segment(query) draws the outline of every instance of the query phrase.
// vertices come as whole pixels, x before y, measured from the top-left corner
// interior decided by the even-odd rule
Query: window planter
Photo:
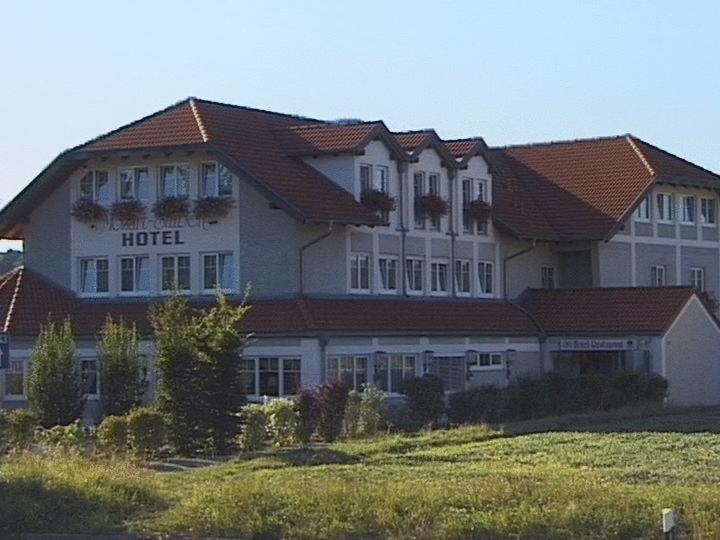
[[[198,219],[217,219],[225,217],[233,207],[234,203],[232,199],[228,197],[206,197],[195,201],[194,210],[194,216]]]
[[[157,201],[153,206],[153,212],[156,218],[165,220],[172,219],[184,218],[188,216],[190,212],[190,207],[189,202],[186,198],[169,196]]]
[[[108,212],[106,208],[93,200],[85,199],[78,199],[73,205],[71,215],[79,222],[87,224],[95,224],[106,220],[107,218]]]
[[[423,217],[428,217],[432,219],[437,219],[446,216],[449,211],[449,203],[438,195],[432,194],[427,194],[417,198],[415,203],[418,211]]]
[[[372,189],[364,192],[361,197],[361,203],[371,210],[377,212],[386,213],[395,210],[396,206],[396,199],[383,191]]]
[[[145,213],[145,205],[138,200],[128,200],[114,203],[111,208],[111,214],[113,218],[125,223],[138,221],[144,217]]]
[[[479,200],[475,200],[470,202],[465,206],[464,211],[466,219],[472,220],[481,225],[485,224],[492,214],[492,208],[485,201]]]

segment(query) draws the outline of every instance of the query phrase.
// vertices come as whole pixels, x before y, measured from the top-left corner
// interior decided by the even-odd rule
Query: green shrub
[[[66,426],[59,425],[48,429],[43,429],[36,431],[35,440],[43,447],[49,450],[56,451],[60,451],[64,453],[73,452],[78,452],[86,448],[92,442],[92,436],[89,430],[85,428],[77,421]]]
[[[135,408],[127,417],[127,433],[128,443],[133,452],[142,456],[153,456],[157,455],[165,443],[165,417],[158,411],[151,408]]]
[[[129,413],[132,409],[140,404],[145,385],[141,376],[141,357],[139,347],[139,339],[135,327],[128,327],[121,321],[115,323],[109,315],[102,330],[99,346],[100,356],[99,364],[102,384],[100,389],[103,409],[103,414],[117,416]]]
[[[497,423],[501,421],[504,415],[504,407],[505,391],[498,387],[486,386],[479,388],[450,394],[449,398],[448,415],[450,421],[457,424],[472,423]]]
[[[428,426],[436,423],[445,410],[443,381],[439,377],[427,374],[420,377],[416,377],[405,380],[402,386],[402,393],[406,395],[408,399],[408,406],[419,423],[423,426]]]
[[[360,421],[362,433],[367,436],[372,436],[376,435],[382,422],[382,407],[385,400],[385,395],[380,389],[372,385],[366,385],[361,395],[360,414]]]
[[[97,431],[97,436],[100,443],[104,449],[113,452],[125,452],[128,448],[128,416],[108,416],[104,418]]]
[[[265,407],[261,405],[248,405],[243,408],[241,415],[242,425],[239,440],[239,444],[242,450],[249,451],[253,451],[261,449],[265,443],[267,436],[267,416]]]
[[[297,414],[296,439],[302,444],[308,444],[317,428],[320,412],[317,392],[309,389],[303,389],[297,395],[295,399],[295,407]]]
[[[325,384],[318,389],[318,397],[320,413],[318,427],[318,432],[322,439],[327,442],[331,442],[337,439],[342,431],[346,405],[349,391],[349,387],[345,383],[338,381]]]
[[[361,423],[361,415],[362,397],[360,393],[356,391],[350,391],[347,399],[344,420],[344,431],[346,436],[350,438],[357,438],[361,433],[362,428]]]
[[[382,409],[382,419],[384,424],[389,430],[407,433],[412,433],[421,429],[422,425],[413,412],[406,400],[396,398],[386,399],[383,404]]]
[[[34,413],[28,409],[17,409],[10,412],[7,416],[7,425],[8,441],[10,446],[15,449],[20,449],[28,447],[32,443],[35,431],[38,427],[38,420]]]
[[[267,420],[267,430],[273,445],[278,446],[289,446],[294,443],[297,430],[297,413],[293,401],[285,399],[280,399],[269,403],[264,406]]]

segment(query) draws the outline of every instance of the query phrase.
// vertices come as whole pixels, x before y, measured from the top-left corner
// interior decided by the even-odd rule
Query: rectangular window
[[[716,213],[717,215],[717,200],[708,198],[700,198],[701,216],[701,221],[702,225],[707,226],[715,226],[717,222]]]
[[[369,291],[370,287],[369,279],[370,273],[370,259],[369,255],[363,254],[352,254],[350,258],[350,289],[357,291]]]
[[[129,168],[127,169],[121,169],[119,174],[120,182],[120,199],[124,201],[131,200],[149,200],[150,196],[150,180],[148,168]]]
[[[455,276],[456,290],[458,295],[469,295],[471,292],[471,261],[467,260],[455,260]]]
[[[214,162],[209,163],[203,163],[201,167],[201,193],[203,197],[231,197],[233,193],[233,177],[231,172],[224,166]]]
[[[24,361],[20,360],[10,360],[7,368],[4,372],[4,397],[21,397],[25,396],[25,384]]]
[[[389,171],[388,167],[384,166],[374,166],[375,177],[374,188],[385,193],[389,193]]]
[[[480,295],[493,295],[493,263],[489,261],[480,261],[478,264],[478,291]]]
[[[423,272],[424,264],[423,259],[409,258],[406,261],[405,269],[406,277],[406,287],[409,294],[421,294],[424,289],[424,270]]]
[[[550,266],[543,266],[541,269],[541,287],[544,289],[552,289],[556,288],[555,272],[555,268]]]
[[[662,287],[666,285],[666,267],[662,265],[656,265],[651,267],[651,285],[657,287]]]
[[[380,389],[386,392],[393,393],[400,393],[402,390],[402,383],[405,379],[409,379],[416,376],[416,357],[412,355],[395,354],[389,355],[377,355],[374,366],[374,384]]]
[[[699,291],[705,291],[704,272],[704,268],[700,267],[690,267],[690,285]]]
[[[380,282],[380,289],[384,292],[397,292],[398,286],[397,287],[398,269],[398,259],[394,257],[381,256],[378,261]]]
[[[109,263],[107,258],[95,258],[91,259],[80,259],[80,292],[83,294],[107,294],[109,291]]]
[[[440,196],[440,188],[439,175],[435,173],[428,173],[428,194]],[[441,217],[432,217],[430,220],[430,226],[431,230],[440,230],[441,226]]]
[[[120,260],[120,293],[145,293],[149,291],[150,276],[149,275],[149,258],[145,256],[138,256],[134,257],[122,257]]]
[[[670,193],[658,193],[656,198],[657,212],[657,221],[663,223],[673,223],[673,195]]]
[[[190,191],[190,170],[188,165],[183,164],[181,165],[168,165],[160,167],[160,193],[162,197],[170,197],[185,198],[189,197]]]
[[[360,165],[360,182],[361,194],[364,194],[368,192],[372,189],[372,169],[370,165]]]
[[[109,203],[111,199],[110,194],[109,172],[105,170],[93,170],[86,173],[82,178],[80,182],[80,198],[101,203]]]
[[[651,196],[646,196],[639,204],[635,211],[635,221],[642,222],[651,222]]]
[[[93,359],[82,359],[80,362],[80,372],[82,389],[84,394],[88,396],[97,396],[99,392],[98,374],[97,365],[97,360]]]
[[[256,359],[243,357],[239,361],[239,368],[241,383],[241,385],[246,395],[257,395],[256,380]]]
[[[360,392],[367,383],[368,356],[340,356],[338,357],[329,357],[327,365],[327,378],[328,382],[337,381],[342,381],[352,389]]]
[[[431,262],[431,292],[440,295],[446,295],[448,292],[448,262]]]
[[[464,178],[461,185],[462,195],[462,208],[465,210],[469,204],[473,199],[473,183],[472,178]],[[471,217],[464,211],[463,212],[463,232],[470,234],[473,232],[474,223]]]
[[[301,359],[296,357],[273,357],[247,358],[243,357],[240,361],[240,371],[245,391],[248,396],[258,397],[263,396],[277,397],[297,394],[301,386]]]
[[[415,172],[413,178],[414,211],[415,228],[420,229],[425,229],[425,217],[420,209],[419,202],[420,198],[425,195],[425,176],[423,172]]]
[[[482,370],[503,369],[504,365],[502,353],[472,353],[468,361],[468,366],[470,370]]]
[[[696,221],[696,198],[693,196],[682,196],[682,224],[694,225]]]
[[[181,256],[161,256],[161,290],[165,292],[182,291],[189,291],[191,287],[190,262],[190,255],[183,255]]]
[[[215,291],[218,287],[223,290],[227,291],[231,291],[235,290],[235,274],[234,257],[232,253],[216,253],[212,254],[207,254],[203,255],[203,289],[206,291]]]

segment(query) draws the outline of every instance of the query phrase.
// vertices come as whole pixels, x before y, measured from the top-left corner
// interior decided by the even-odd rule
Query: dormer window
[[[682,223],[689,225],[694,225],[696,221],[696,198],[693,196],[682,196]]]
[[[703,226],[715,226],[717,222],[716,219],[717,203],[717,199],[705,198],[700,198],[701,220]]]
[[[211,197],[231,197],[233,193],[232,173],[225,167],[215,162],[202,164],[201,187],[201,195],[206,198]]]
[[[659,223],[673,223],[673,195],[670,193],[657,193],[657,219]]]
[[[651,218],[651,200],[650,196],[646,196],[640,203],[637,208],[635,212],[635,221],[640,222],[650,222]]]
[[[163,198],[175,197],[176,198],[185,198],[189,197],[190,191],[190,170],[188,165],[185,164],[181,165],[168,165],[160,167],[160,193]]]
[[[120,182],[120,198],[122,201],[137,200],[149,200],[150,196],[150,180],[148,168],[130,168],[128,169],[121,169],[119,173]]]
[[[88,172],[81,178],[80,182],[79,199],[102,203],[106,203],[110,201],[110,187],[108,170],[94,170]]]
[[[360,166],[360,183],[361,195],[373,190],[380,191],[384,193],[389,193],[389,168],[386,166],[364,164]]]

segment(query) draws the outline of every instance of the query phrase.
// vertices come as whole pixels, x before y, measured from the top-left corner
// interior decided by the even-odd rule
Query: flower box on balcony
[[[107,208],[92,200],[86,199],[78,199],[73,205],[71,215],[79,222],[87,224],[95,224],[106,220],[108,213]]]
[[[474,221],[478,224],[481,225],[485,224],[492,214],[492,207],[484,201],[480,200],[475,200],[468,203],[464,208],[464,212],[466,219]]]
[[[437,219],[446,216],[449,211],[449,203],[438,195],[432,194],[428,194],[418,197],[416,200],[416,208],[421,215],[433,219]]]
[[[234,201],[229,197],[205,197],[195,201],[194,210],[194,216],[198,219],[203,219],[207,220],[212,219],[217,219],[225,217],[234,206]]]
[[[145,216],[145,206],[140,200],[129,200],[127,201],[122,201],[114,203],[111,208],[111,214],[114,219],[124,223],[130,223],[135,222],[141,219]]]
[[[190,212],[190,205],[187,198],[170,196],[157,201],[153,206],[153,212],[156,218],[166,220],[184,218],[188,216]]]
[[[376,212],[385,213],[395,210],[396,206],[396,200],[386,192],[372,189],[367,191],[362,194],[361,199],[362,204],[371,210]]]

